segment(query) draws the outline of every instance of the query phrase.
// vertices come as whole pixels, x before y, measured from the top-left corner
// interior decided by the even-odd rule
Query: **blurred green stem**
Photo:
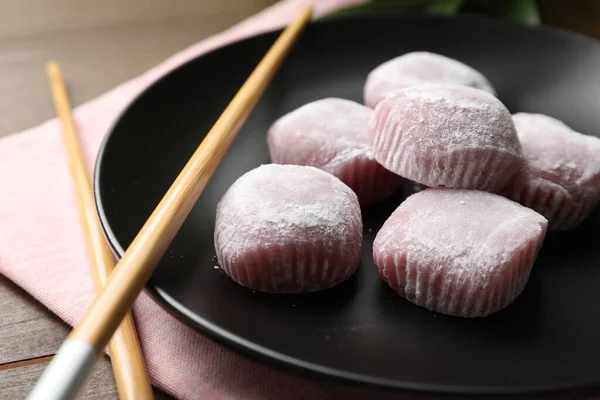
[[[495,16],[515,21],[521,23],[532,25],[540,24],[540,20],[538,8],[535,0],[490,0],[486,1],[480,0],[372,0],[364,4],[348,7],[337,11],[327,15],[325,17],[366,13],[373,12],[396,11],[400,10],[405,11],[452,15],[458,13],[465,13]]]

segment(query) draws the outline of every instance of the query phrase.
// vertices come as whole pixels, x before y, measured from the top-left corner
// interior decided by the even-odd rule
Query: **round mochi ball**
[[[449,189],[426,189],[407,198],[394,212],[379,231],[374,242],[373,255],[381,277],[401,296],[413,303],[439,313],[462,317],[483,317],[506,307],[522,292],[529,278],[531,269],[546,234],[547,220],[536,212],[501,196],[486,192]]]
[[[275,293],[290,293],[311,292],[330,288],[348,279],[359,266],[362,242],[362,221],[360,208],[356,195],[336,177],[314,167],[269,164],[261,166],[248,172],[235,181],[220,201],[217,207],[214,241],[218,260],[222,269],[237,283],[250,289]]]
[[[385,62],[370,72],[367,78],[364,88],[364,101],[367,106],[373,108],[383,99],[398,90],[411,85],[424,83],[441,84],[451,84],[467,86],[483,90],[495,95],[496,93],[490,82],[479,72],[466,64],[445,56],[428,52],[411,52]]]
[[[540,114],[516,113],[513,118],[522,147],[525,161],[522,167],[503,191],[504,195],[544,215],[549,220],[549,230],[554,231],[572,229],[585,220],[600,201],[600,139],[576,132],[560,121],[551,117]]]
[[[378,202],[390,196],[400,185],[402,178],[384,168],[375,160],[371,151],[368,136],[370,122],[374,111],[356,102],[337,98],[327,98],[309,103],[279,118],[268,131],[268,145],[272,161],[278,164],[288,164],[314,166],[336,176],[351,188],[357,195],[360,203],[364,206]]]
[[[445,187],[496,192],[502,189],[522,165],[523,159],[521,148],[510,112],[497,98],[482,90],[459,86],[442,86],[423,84],[404,88],[379,103],[375,109],[370,132],[370,140],[375,159],[389,170],[406,178],[431,187]]]

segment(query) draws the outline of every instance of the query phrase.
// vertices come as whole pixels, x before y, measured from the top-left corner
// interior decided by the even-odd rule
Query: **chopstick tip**
[[[60,71],[60,66],[58,62],[54,60],[49,60],[46,65],[46,69],[48,74],[51,76],[58,74]]]
[[[314,11],[314,7],[312,3],[310,3],[305,7],[304,12],[307,14],[312,17]]]

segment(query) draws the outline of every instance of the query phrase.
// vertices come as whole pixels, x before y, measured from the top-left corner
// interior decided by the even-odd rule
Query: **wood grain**
[[[71,329],[57,317],[52,314],[43,306],[21,289],[0,275],[0,365],[54,354]],[[0,378],[0,387],[4,386]]]
[[[0,4],[2,15],[9,18],[4,18],[0,27],[0,37],[12,37],[61,31],[78,31],[109,26],[121,25],[125,26],[146,21],[154,21],[162,19],[201,18],[200,23],[206,23],[210,20],[222,22],[224,18],[235,17],[235,22],[273,3],[273,0],[220,0],[216,1],[204,0],[106,0],[99,2],[92,0],[54,0],[50,3],[46,0],[27,0],[15,2],[4,1]]]
[[[5,370],[12,369],[39,364],[46,363],[50,362],[53,357],[52,355],[47,356],[39,357],[17,361],[3,364],[0,364],[0,371]]]
[[[24,399],[27,394],[38,380],[47,364],[43,363],[9,370],[0,370],[0,399],[12,399],[10,400]],[[109,360],[105,358],[99,361],[95,366],[89,378],[76,398],[90,400],[96,399],[101,400],[119,399]],[[154,392],[155,400],[174,400],[172,397],[158,389],[154,388]]]
[[[0,371],[0,399],[24,399],[42,373],[47,364],[37,364],[16,369],[12,369]],[[118,397],[109,361],[103,359],[102,362],[98,362],[88,380],[77,397],[84,399],[117,399]]]
[[[0,26],[0,137],[35,125],[53,117],[52,105],[47,95],[47,84],[44,72],[46,62],[50,59],[58,59],[69,79],[69,88],[73,104],[78,105],[131,78],[135,77],[172,54],[210,35],[221,31],[271,4],[275,0],[194,0],[147,0],[112,0],[100,2],[85,0],[22,0],[0,2],[0,13],[3,17]]]

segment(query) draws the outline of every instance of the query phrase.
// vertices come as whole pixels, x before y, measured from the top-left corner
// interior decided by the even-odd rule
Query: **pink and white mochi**
[[[362,242],[362,221],[360,208],[356,194],[336,177],[314,167],[269,164],[261,166],[248,172],[235,181],[222,198],[217,207],[214,241],[218,260],[222,269],[238,284],[254,290],[277,293],[294,293],[318,291],[332,287],[348,279],[359,266]]]
[[[445,187],[495,192],[502,189],[523,164],[523,158],[521,148],[510,112],[497,98],[482,90],[461,86],[442,86],[422,84],[404,88],[380,102],[375,109],[369,136],[375,159],[387,169],[410,180],[432,187]]]
[[[585,220],[600,201],[600,138],[578,133],[557,119],[540,114],[517,113],[513,117],[526,162],[503,191],[504,195],[544,215],[549,221],[549,230],[555,231],[572,229]]]
[[[495,91],[490,82],[481,73],[469,66],[452,58],[429,52],[420,51],[408,53],[383,63],[369,73],[364,88],[364,101],[367,106],[373,108],[382,100],[396,91],[405,87],[421,83],[462,85],[483,90],[495,95]]]
[[[430,188],[410,196],[395,210],[377,234],[373,247],[373,256],[381,277],[401,296],[413,303],[439,313],[463,317],[482,317],[505,308],[522,292],[528,281],[530,272],[546,234],[547,220],[536,212],[501,196],[487,192],[449,189],[434,189]]]
[[[392,194],[400,185],[402,178],[384,168],[374,159],[369,144],[368,133],[373,111],[365,106],[349,100],[334,98],[326,98],[309,103],[279,118],[268,131],[268,145],[272,161],[278,164],[288,164],[312,166],[323,170],[337,177],[350,187],[357,195],[361,205],[366,206],[383,200]]]

